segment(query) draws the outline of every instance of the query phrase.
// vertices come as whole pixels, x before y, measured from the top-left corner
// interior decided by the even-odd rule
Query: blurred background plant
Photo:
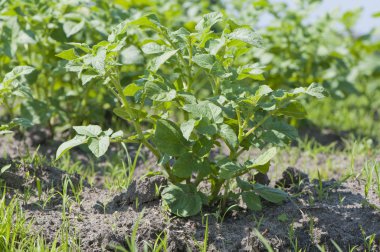
[[[104,127],[117,123],[122,124],[112,112],[115,100],[107,94],[104,85],[96,85],[97,80],[86,73],[76,74],[70,73],[64,69],[64,59],[56,56],[59,52],[72,47],[73,43],[79,48],[81,43],[92,45],[106,39],[113,26],[127,19],[151,12],[157,13],[165,26],[173,30],[183,26],[192,31],[202,14],[212,11],[222,11],[235,18],[236,22],[250,24],[261,36],[263,40],[261,48],[253,48],[240,59],[242,64],[257,62],[250,75],[255,75],[257,81],[275,88],[291,88],[308,85],[312,82],[319,82],[330,91],[331,97],[318,104],[312,101],[305,102],[309,115],[307,122],[292,121],[292,125],[309,127],[313,125],[318,128],[328,128],[338,133],[342,131],[352,132],[358,137],[368,137],[379,140],[379,103],[380,43],[375,28],[359,34],[355,29],[361,17],[361,9],[338,12],[330,12],[313,19],[310,18],[323,3],[319,0],[302,0],[289,4],[285,1],[254,0],[244,1],[193,0],[189,1],[180,0],[166,1],[162,0],[126,1],[80,0],[82,1],[13,0],[15,1],[0,1],[0,72],[1,80],[17,66],[29,66],[35,69],[23,77],[23,87],[28,87],[30,92],[25,96],[14,95],[15,90],[11,90],[12,96],[4,97],[0,110],[2,130],[18,125],[17,119],[24,128],[33,124],[48,128],[54,137],[56,131],[61,132],[67,130],[70,125],[83,125],[95,123]],[[136,47],[129,47],[124,50],[121,57],[123,77],[122,83],[132,83],[145,73],[144,65],[145,59],[142,52]],[[87,85],[77,85],[83,78],[87,78]],[[150,33],[143,35],[149,39]],[[5,89],[2,83],[1,90]]]

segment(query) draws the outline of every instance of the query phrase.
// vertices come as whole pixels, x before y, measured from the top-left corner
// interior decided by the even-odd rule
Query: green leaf
[[[77,48],[82,50],[82,51],[86,53],[90,53],[91,51],[90,47],[87,44],[83,43],[69,42],[71,43],[66,43],[73,46]]]
[[[181,124],[180,128],[185,139],[188,140],[189,140],[191,134],[195,126],[196,121],[193,119],[189,119],[191,120],[186,121]]]
[[[226,179],[227,180],[233,178],[239,171],[243,170],[243,168],[242,166],[231,161],[227,161],[220,164],[218,164],[220,168],[219,174],[222,179]]]
[[[220,135],[224,140],[231,149],[234,150],[237,148],[238,144],[238,138],[235,132],[230,126],[226,124],[222,124],[220,127],[219,135],[220,133]]]
[[[58,159],[65,153],[72,148],[79,145],[86,143],[88,139],[86,136],[79,136],[77,135],[72,139],[61,144],[58,149],[56,153],[56,159]]]
[[[144,64],[144,58],[140,51],[136,46],[132,45],[124,49],[120,52],[121,59],[121,63],[125,65],[140,65]]]
[[[66,21],[63,25],[63,29],[67,37],[71,37],[71,36],[76,34],[77,33],[81,30],[82,30],[85,24],[84,20],[79,21],[81,22]]]
[[[98,48],[96,55],[92,57],[91,62],[92,65],[94,69],[98,70],[96,71],[103,75],[105,74],[105,61],[107,52],[106,48],[102,47]]]
[[[195,187],[191,185],[179,184],[175,185],[171,184],[163,190],[162,195],[163,202],[164,206],[168,207],[169,211],[174,214],[181,217],[186,217],[193,216],[199,213],[201,209],[202,205],[202,199],[201,194],[197,192]]]
[[[248,209],[255,211],[260,211],[262,210],[262,206],[260,198],[257,194],[251,191],[247,191],[242,193],[242,198],[246,205],[247,205]]]
[[[182,154],[186,153],[188,148],[189,144],[183,136],[181,131],[176,124],[168,120],[161,119],[157,121],[156,128],[154,136],[154,141],[159,150],[163,153],[173,156],[181,156]]]
[[[6,74],[5,74],[4,78],[2,82],[2,85],[6,87],[7,86],[11,84],[11,82],[21,76],[27,75],[31,73],[35,70],[33,67],[27,66],[15,66],[11,71]]]
[[[124,88],[123,93],[126,96],[134,96],[138,91],[142,89],[143,88],[134,83],[132,83],[128,85]]]
[[[99,138],[91,138],[88,146],[91,152],[98,158],[105,154],[108,149],[110,142],[109,137],[107,136],[102,136]]]
[[[299,101],[292,101],[285,107],[281,108],[277,110],[277,114],[282,115],[283,115],[299,119],[305,118],[307,115],[306,109],[304,107]]]
[[[150,69],[154,72],[156,72],[160,67],[163,64],[167,61],[173,56],[177,53],[178,49],[176,50],[174,50],[166,52],[163,54],[151,60],[150,65]]]
[[[74,48],[70,48],[72,49],[65,50],[61,52],[60,53],[55,55],[56,56],[63,59],[68,60],[73,60],[78,58],[78,55],[76,53]]]
[[[206,118],[202,118],[199,122],[197,126],[196,127],[198,133],[204,135],[213,136],[218,133],[218,128],[216,124],[212,122],[210,122],[210,120]]]
[[[211,150],[213,146],[213,141],[208,139],[207,137],[203,136],[201,136],[198,141],[197,140],[193,147],[193,151],[197,156],[201,156],[201,157],[209,153]]]
[[[283,202],[284,201],[289,197],[287,193],[281,190],[274,188],[273,188],[259,184],[254,184],[253,187],[254,188],[253,191],[261,197],[270,202],[278,204]]]
[[[200,32],[204,31],[208,31],[214,24],[223,20],[223,16],[221,13],[217,12],[210,12],[212,13],[205,14],[200,21],[196,26],[195,29]]]
[[[100,76],[99,74],[95,72],[90,70],[91,71],[85,71],[80,74],[80,78],[81,78],[82,85],[84,85],[91,81],[91,80]]]
[[[316,83],[312,83],[307,89],[305,93],[309,95],[317,98],[320,99],[325,97],[328,96],[328,92],[320,85],[319,85]]]
[[[239,67],[237,71],[238,75],[238,78],[236,79],[241,80],[247,78],[251,78],[251,79],[260,81],[265,80],[263,73],[264,73],[263,67],[261,67],[257,64],[254,64],[250,65],[246,65]]]
[[[185,154],[179,157],[174,164],[173,167],[172,171],[174,175],[180,178],[190,178],[192,174],[197,172],[201,174],[201,177],[207,176],[211,172],[211,168],[208,162],[204,162],[192,154],[190,153],[185,153]]]
[[[248,191],[252,190],[253,186],[254,185],[246,181],[241,179],[240,177],[236,177],[237,186],[243,191]]]
[[[131,120],[131,118],[129,114],[127,112],[124,107],[119,107],[114,109],[113,108],[113,113],[117,115],[119,117],[127,121]]]
[[[277,151],[278,150],[274,147],[272,147],[262,154],[256,159],[252,161],[253,160],[248,161],[246,165],[247,168],[250,169],[255,169],[264,174],[268,172],[270,165],[270,160],[276,155]]]
[[[260,46],[261,42],[261,37],[255,32],[252,29],[248,28],[237,28],[232,32],[226,35],[231,40],[237,40],[242,41],[251,45],[256,46]]]
[[[149,54],[147,55],[153,54],[164,53],[166,49],[166,47],[162,45],[160,45],[154,42],[150,42],[146,44],[145,44],[141,47],[141,51],[142,50],[144,54]]]
[[[74,126],[73,128],[77,133],[77,134],[91,137],[95,137],[99,136],[102,131],[101,127],[97,125],[89,125],[87,126]]]
[[[36,37],[32,30],[22,30],[18,32],[17,43],[22,44],[35,44],[36,42]]]
[[[48,105],[46,102],[34,99],[30,100],[26,100],[22,105],[20,110],[22,118],[26,119],[30,121],[34,124],[44,124],[48,122],[51,118],[53,113],[53,107]]]
[[[176,96],[176,90],[172,89],[169,89],[169,87],[163,87],[160,85],[153,82],[148,81],[145,85],[145,90],[147,97],[155,101],[165,102],[168,101],[172,101]]]
[[[30,120],[26,118],[16,118],[12,119],[11,123],[13,123],[26,128],[29,127],[33,126],[33,122]]]
[[[10,169],[12,165],[10,164],[6,165],[3,165],[5,166],[1,167],[0,171],[0,175],[4,173],[9,169]]]
[[[276,147],[273,147],[269,149],[262,154],[256,159],[255,160],[252,165],[254,168],[254,166],[258,166],[263,165],[267,163],[277,154],[277,150]]]
[[[267,125],[264,126],[272,130],[276,134],[281,134],[292,140],[293,140],[297,139],[298,135],[298,133],[296,129],[292,126],[283,121],[278,120],[278,121],[271,122]]]
[[[216,61],[215,56],[208,54],[196,54],[198,55],[194,55],[193,59],[192,57],[193,62],[197,64],[199,66],[206,69],[211,70],[215,62]]]
[[[222,109],[218,106],[211,102],[207,101],[203,101],[196,104],[187,104],[182,108],[186,111],[193,114],[194,117],[198,117],[201,116],[206,118],[216,123],[221,123],[223,122]]]
[[[131,25],[135,25],[148,27],[153,29],[156,30],[163,27],[160,23],[156,15],[152,14],[148,14],[130,22]]]
[[[121,130],[118,131],[113,133],[110,137],[111,139],[122,138],[124,135],[123,131]]]
[[[194,165],[194,164],[196,161],[196,160],[191,153],[185,153],[185,154],[178,158],[174,164],[172,170],[173,174],[178,177],[181,178],[187,178],[191,177],[192,173],[195,172]]]

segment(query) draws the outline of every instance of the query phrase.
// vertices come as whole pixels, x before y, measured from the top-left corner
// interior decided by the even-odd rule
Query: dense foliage
[[[277,153],[273,146],[256,158],[249,159],[243,164],[236,159],[245,151],[255,147],[262,149],[270,145],[279,145],[296,137],[295,129],[279,118],[283,116],[303,118],[307,113],[296,97],[305,94],[319,98],[324,97],[324,89],[315,83],[306,88],[300,87],[290,91],[280,90],[273,90],[268,86],[255,84],[255,81],[263,80],[262,67],[256,64],[239,65],[239,56],[244,55],[250,47],[260,45],[260,38],[249,26],[239,25],[216,11],[203,16],[192,31],[182,27],[173,31],[163,26],[155,15],[151,14],[127,20],[116,27],[106,41],[101,42],[91,47],[85,44],[75,45],[79,52],[74,48],[61,52],[57,56],[70,61],[66,68],[70,71],[76,72],[84,84],[94,79],[100,78],[105,86],[119,99],[119,106],[112,111],[122,119],[132,123],[135,133],[124,137],[121,132],[103,131],[96,125],[73,127],[78,134],[75,138],[61,145],[57,152],[58,158],[67,150],[80,144],[87,143],[91,151],[98,157],[104,154],[108,147],[110,140],[142,143],[155,155],[172,184],[163,191],[164,204],[173,212],[181,216],[196,215],[201,209],[202,204],[212,204],[219,200],[221,188],[226,189],[221,199],[222,205],[230,198],[237,198],[241,195],[248,207],[257,210],[261,209],[260,197],[278,203],[286,198],[286,194],[257,183],[252,184],[240,178],[254,169],[265,174],[269,168],[271,158]],[[143,62],[146,72],[135,82],[122,85],[120,81],[124,73],[121,53],[126,47],[132,60]],[[222,143],[229,147],[229,157],[212,158],[212,151]],[[198,191],[197,187],[202,181],[212,185],[209,195]],[[231,181],[235,179],[242,193],[234,194],[229,188]],[[242,82],[243,78],[251,81]]]
[[[307,18],[320,1],[312,0],[301,1],[295,10],[284,4],[265,0],[239,1],[159,1],[103,1],[99,0],[65,1],[0,1],[0,106],[0,134],[10,133],[12,128],[39,125],[49,128],[53,136],[74,126],[75,137],[62,144],[57,152],[57,159],[72,147],[86,144],[94,155],[99,157],[105,154],[111,142],[142,143],[153,153],[171,183],[163,192],[164,205],[177,215],[186,216],[197,214],[203,205],[225,204],[229,200],[243,199],[248,207],[255,210],[261,209],[261,198],[278,204],[288,196],[283,192],[245,179],[245,174],[268,173],[271,158],[276,154],[276,148],[284,145],[297,138],[297,131],[291,126],[295,121],[306,117],[308,111],[318,122],[337,129],[343,129],[336,106],[353,117],[349,127],[359,123],[347,101],[362,101],[364,114],[374,118],[378,115],[380,43],[374,39],[375,31],[359,36],[354,35],[353,28],[361,11],[350,11],[336,16],[328,15],[311,22]],[[261,149],[261,154],[243,161],[238,157],[252,148]],[[229,156],[215,156],[215,150],[227,147]],[[273,22],[260,28],[260,20],[265,16],[270,16]],[[323,98],[327,90],[332,96],[321,103],[309,98]],[[210,191],[200,191],[200,183],[210,186]],[[376,130],[374,122],[365,133],[372,134]],[[231,190],[236,185],[239,190]]]

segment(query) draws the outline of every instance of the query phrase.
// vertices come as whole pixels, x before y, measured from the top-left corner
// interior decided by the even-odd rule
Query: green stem
[[[265,117],[264,117],[252,128],[244,135],[243,140],[244,140],[250,135],[254,132],[263,124],[272,116],[272,113],[267,114]]]
[[[3,102],[4,100],[4,104],[6,108],[8,111],[10,118],[11,119],[15,118],[14,117],[14,114],[12,108],[9,106],[8,99],[4,97]]]
[[[210,202],[213,203],[217,197],[219,193],[224,181],[218,180],[217,180],[213,189],[212,188],[212,192]]]
[[[157,149],[148,142],[143,133],[140,125],[138,120],[133,117],[133,114],[127,100],[124,95],[123,92],[120,82],[118,78],[111,78],[113,79],[112,83],[116,89],[118,94],[120,94],[118,96],[125,110],[133,120],[132,119],[132,123],[140,139],[145,146],[159,159],[161,158],[161,155]]]
[[[260,126],[272,116],[274,112],[271,112],[264,117],[252,128],[245,134],[240,138],[239,139],[240,142],[244,141],[247,137],[257,130]],[[235,159],[241,155],[245,150],[243,149],[241,149],[235,153],[231,158],[231,159]]]

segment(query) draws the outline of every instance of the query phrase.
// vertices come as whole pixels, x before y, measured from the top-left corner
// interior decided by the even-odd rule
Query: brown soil
[[[380,204],[379,199],[373,194],[367,200],[363,197],[362,186],[357,180],[341,184],[334,180],[323,182],[323,195],[318,194],[319,185],[317,181],[308,182],[307,176],[302,175],[303,182],[294,186],[289,181],[288,173],[284,173],[284,178],[280,182],[293,197],[292,200],[280,205],[266,204],[264,210],[256,213],[240,208],[228,212],[222,222],[209,212],[209,243],[208,251],[266,251],[254,232],[257,228],[274,248],[280,251],[293,250],[295,239],[291,241],[289,236],[292,225],[294,229],[294,237],[298,238],[298,248],[304,248],[308,251],[316,251],[316,244],[326,244],[330,251],[334,251],[331,241],[332,239],[344,249],[358,245],[360,251],[364,249],[364,236],[376,234],[376,244],[380,243],[380,212],[376,209]],[[151,243],[163,232],[167,233],[169,247],[167,251],[198,251],[197,242],[202,245],[205,229],[205,219],[199,216],[183,219],[172,216],[162,210],[156,188],[166,184],[164,177],[147,177],[131,184],[128,190],[123,192],[114,192],[90,187],[84,183],[84,188],[81,194],[81,204],[75,203],[73,193],[69,190],[71,198],[66,217],[70,224],[69,231],[77,236],[84,251],[95,251],[114,250],[115,245],[127,248],[126,237],[130,236],[137,219],[141,216],[137,239],[138,246],[141,250],[146,242]],[[47,238],[48,242],[54,240],[62,224],[62,197],[55,197],[43,207],[42,201],[38,199],[35,182],[38,178],[42,183],[44,192],[51,188],[61,192],[63,180],[68,177],[72,180],[74,185],[78,185],[80,180],[79,176],[70,176],[52,167],[35,167],[12,162],[12,167],[0,176],[8,185],[8,192],[13,194],[22,193],[27,189],[32,192],[32,196],[23,207],[25,214],[34,222],[33,227]],[[10,161],[0,160],[0,167]],[[288,170],[294,175],[296,170]]]

